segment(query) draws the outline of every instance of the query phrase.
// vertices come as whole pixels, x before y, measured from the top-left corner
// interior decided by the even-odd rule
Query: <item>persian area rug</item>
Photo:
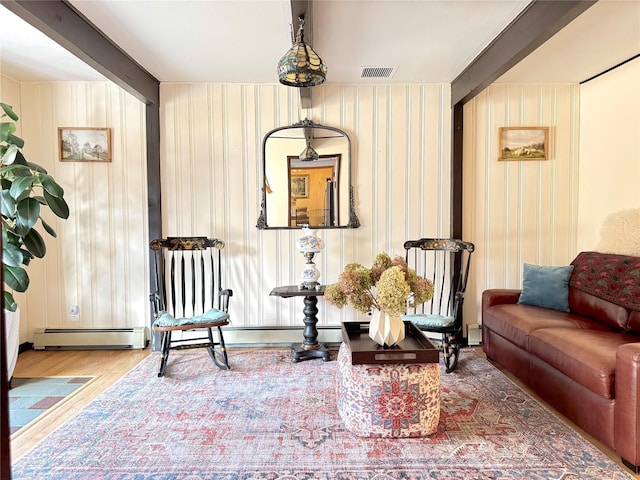
[[[9,392],[9,414],[10,434],[12,435],[41,417],[45,413],[49,412],[61,402],[90,382],[95,376],[81,376],[79,377],[45,377],[23,378],[13,378]]]
[[[442,373],[441,410],[438,431],[430,437],[401,439],[361,438],[346,430],[337,411],[335,385],[337,363],[312,360],[292,364],[289,350],[230,350],[231,371],[217,370],[205,350],[172,353],[166,378],[157,378],[158,353],[149,357],[13,464],[13,479],[192,480],[396,480],[400,479],[529,480],[619,480],[633,478],[605,455],[517,386],[473,350],[463,350],[457,370],[451,374]]]

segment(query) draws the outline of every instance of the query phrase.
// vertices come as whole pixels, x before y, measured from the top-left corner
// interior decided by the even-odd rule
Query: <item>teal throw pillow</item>
[[[517,303],[539,306],[567,312],[570,311],[568,298],[569,294],[569,282],[573,269],[573,265],[565,266],[542,266],[527,264],[525,262],[523,274],[523,288]]]

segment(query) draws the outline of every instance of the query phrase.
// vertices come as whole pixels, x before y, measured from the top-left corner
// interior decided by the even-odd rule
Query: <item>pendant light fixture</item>
[[[311,47],[304,42],[304,35],[303,31],[304,21],[304,17],[300,15],[298,31],[294,39],[292,29],[292,46],[284,56],[279,61],[277,67],[278,75],[280,83],[288,86],[299,87],[310,87],[320,85],[325,81],[327,68],[323,61]]]
[[[311,128],[305,127],[304,131],[305,133],[306,146],[299,156],[299,161],[314,161],[319,159],[319,155],[315,149],[311,146],[312,130]]]

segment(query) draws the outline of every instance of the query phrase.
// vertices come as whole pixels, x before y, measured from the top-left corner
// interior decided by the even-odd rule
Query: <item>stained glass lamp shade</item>
[[[326,77],[327,67],[317,53],[308,45],[303,41],[303,29],[304,19],[301,17],[299,28],[294,42],[292,46],[280,60],[277,67],[279,80],[282,84],[295,87],[309,87],[318,85],[323,83]]]
[[[300,161],[314,161],[319,159],[319,155],[316,150],[311,147],[310,143],[307,143],[307,145],[304,150],[300,153],[299,158]]]

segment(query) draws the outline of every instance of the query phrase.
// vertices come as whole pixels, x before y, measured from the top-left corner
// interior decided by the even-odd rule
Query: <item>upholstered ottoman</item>
[[[421,437],[435,433],[438,427],[440,412],[440,371],[438,363],[374,364],[366,364],[352,365],[350,347],[343,342],[338,352],[337,402],[339,413],[347,429],[356,435],[384,437]]]

